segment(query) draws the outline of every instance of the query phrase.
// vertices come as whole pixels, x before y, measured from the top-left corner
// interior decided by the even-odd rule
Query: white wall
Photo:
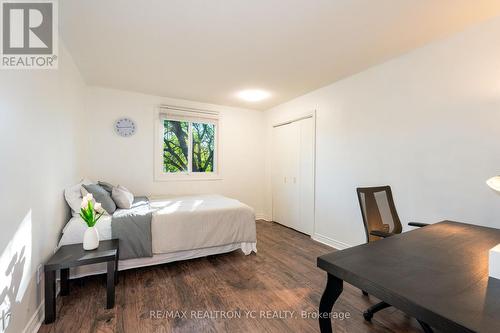
[[[500,197],[485,185],[485,179],[500,173],[500,42],[500,19],[495,19],[445,40],[432,44],[401,57],[315,91],[267,111],[267,139],[271,140],[271,125],[313,109],[317,110],[316,201],[316,237],[340,247],[362,243],[365,238],[355,191],[355,187],[388,184],[392,186],[397,209],[403,223],[410,221],[433,222],[448,219],[500,228]],[[266,211],[270,213],[272,208],[270,175],[271,165],[266,163]]]
[[[62,226],[67,220],[67,209],[63,196],[63,188],[79,180],[78,153],[79,135],[81,123],[80,118],[83,113],[85,88],[79,73],[65,49],[61,44],[58,70],[0,70],[0,200],[1,204],[0,233],[0,299],[2,309],[10,309],[13,313],[6,332],[21,332],[34,314],[42,300],[42,286],[37,284],[35,276],[36,268],[48,259],[55,249]]]
[[[136,194],[149,195],[171,194],[175,195],[209,193],[217,193],[235,198],[253,207],[260,218],[263,213],[263,184],[264,174],[263,161],[265,144],[264,139],[264,112],[159,97],[98,87],[89,87],[86,100],[87,132],[87,147],[92,157],[86,160],[84,167],[85,175],[94,181],[101,180],[125,186]],[[200,181],[154,181],[154,127],[157,114],[157,107],[161,104],[165,104],[221,111],[220,130],[222,180]],[[130,117],[137,123],[138,131],[134,136],[126,138],[120,137],[114,133],[113,127],[115,120],[121,117]]]

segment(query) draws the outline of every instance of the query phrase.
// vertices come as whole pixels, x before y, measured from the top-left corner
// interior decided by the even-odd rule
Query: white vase
[[[84,234],[83,242],[83,246],[84,250],[93,250],[99,247],[99,236],[97,228],[93,227],[88,227]]]

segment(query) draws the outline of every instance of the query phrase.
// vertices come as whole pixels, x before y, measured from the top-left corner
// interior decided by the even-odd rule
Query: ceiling
[[[243,0],[60,0],[60,26],[62,37],[88,84],[135,91],[150,94],[234,106],[264,110],[433,41],[463,29],[467,26],[500,14],[500,0]],[[241,101],[236,95],[241,89],[264,89],[273,94],[267,100],[255,103]]]

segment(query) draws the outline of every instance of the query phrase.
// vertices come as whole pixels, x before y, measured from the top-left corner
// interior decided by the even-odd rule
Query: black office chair
[[[379,187],[375,187],[357,188],[357,193],[362,215],[366,236],[367,242],[376,241],[402,232],[402,226],[396,210],[390,186],[383,186]],[[375,313],[386,308],[392,306],[385,302],[380,302],[367,309],[363,314],[365,320],[370,321]],[[430,326],[418,320],[425,333],[432,332]],[[421,223],[411,222],[407,224],[416,227],[423,227],[429,224]],[[363,295],[368,295],[364,290]]]

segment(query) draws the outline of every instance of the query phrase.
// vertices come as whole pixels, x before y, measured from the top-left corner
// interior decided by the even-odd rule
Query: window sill
[[[187,175],[183,176],[179,175],[163,175],[155,177],[155,182],[176,182],[183,181],[187,182],[192,181],[220,181],[224,179],[219,175],[207,176],[199,176]]]

